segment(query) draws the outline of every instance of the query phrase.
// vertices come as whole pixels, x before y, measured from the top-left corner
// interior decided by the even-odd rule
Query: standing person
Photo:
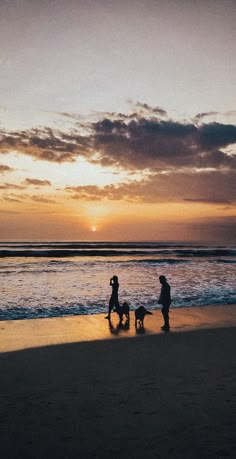
[[[110,280],[110,285],[112,288],[112,293],[109,302],[109,307],[108,314],[105,318],[109,320],[110,320],[110,316],[111,312],[114,307],[119,306],[118,295],[119,286],[118,279],[118,278],[115,274]]]
[[[171,288],[167,281],[165,276],[161,275],[159,278],[161,285],[162,285],[161,290],[160,296],[158,301],[159,302],[157,303],[162,305],[162,310],[161,310],[163,317],[164,321],[164,325],[161,327],[164,331],[168,331],[170,327],[169,324],[169,309],[171,302],[171,296],[170,292]]]

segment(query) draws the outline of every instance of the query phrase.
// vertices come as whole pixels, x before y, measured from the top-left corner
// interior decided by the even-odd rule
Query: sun
[[[96,232],[97,230],[96,226],[92,226],[91,229],[92,232]]]

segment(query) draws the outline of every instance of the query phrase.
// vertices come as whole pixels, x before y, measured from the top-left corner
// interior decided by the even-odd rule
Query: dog
[[[128,321],[129,321],[129,313],[130,309],[128,304],[129,303],[125,302],[120,306],[118,303],[115,307],[114,311],[117,312],[118,315],[120,319],[120,321],[121,323],[123,319],[123,315],[125,316]]]
[[[152,315],[152,312],[148,311],[144,306],[139,306],[135,311],[135,327],[137,327],[137,323],[138,324],[140,328],[144,328],[144,319],[146,315]]]

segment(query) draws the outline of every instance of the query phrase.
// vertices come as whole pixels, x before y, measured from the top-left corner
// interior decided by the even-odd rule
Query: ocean
[[[160,308],[157,302],[160,290],[159,275],[165,275],[171,287],[173,308],[225,304],[236,304],[236,245],[188,243],[136,242],[0,242],[0,279],[1,285],[0,308],[0,320],[10,320],[106,313],[111,292],[110,279],[115,274],[119,279],[119,302],[128,301],[132,310],[143,304],[149,310]]]

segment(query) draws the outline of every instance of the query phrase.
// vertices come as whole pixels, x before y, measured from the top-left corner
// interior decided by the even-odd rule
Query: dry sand
[[[104,315],[84,317],[66,319],[49,319],[7,322],[0,322],[1,408],[0,414],[1,432],[1,458],[77,458],[81,459],[94,458],[138,458],[236,458],[236,362],[235,357],[236,331],[236,305],[219,307],[182,309],[177,312],[172,310],[171,317],[173,327],[171,333],[158,333],[161,323],[160,312],[146,318],[146,333],[136,335],[132,317],[129,330],[118,330],[118,334],[111,333]],[[81,329],[87,322],[85,337]],[[128,336],[132,339],[116,339]],[[14,351],[14,333],[16,342]]]

